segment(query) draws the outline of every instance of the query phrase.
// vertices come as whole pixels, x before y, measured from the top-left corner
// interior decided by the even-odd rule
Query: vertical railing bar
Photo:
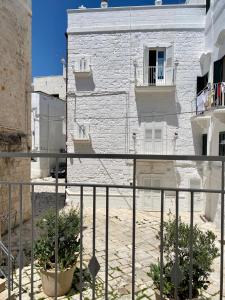
[[[57,157],[56,160],[56,167],[55,184],[55,299],[57,300],[58,278],[58,179],[59,161]]]
[[[21,183],[20,185],[19,184],[20,188],[19,194],[21,195],[19,197],[20,201],[19,205],[20,209],[19,208],[20,213],[19,222],[19,257],[19,300],[22,300],[22,257],[23,253],[22,248],[22,236],[23,218],[23,197],[22,192],[23,194],[23,187]]]
[[[222,161],[222,166],[221,183],[221,252],[220,269],[220,300],[222,300],[223,296],[223,291],[224,277],[223,279],[224,271],[224,234],[224,161]]]
[[[189,278],[189,299],[192,299],[192,289],[193,271],[193,233],[194,215],[194,193],[195,192],[191,191],[191,196],[190,219],[190,230],[189,245],[190,261]]]
[[[105,244],[106,242],[105,249],[106,253],[105,260],[105,300],[108,300],[108,255],[109,237],[109,187],[106,187],[106,220],[105,237]]]
[[[175,281],[175,300],[179,299],[178,298],[178,275],[177,277],[178,271],[178,236],[179,218],[179,193],[180,192],[176,191],[176,216],[175,223],[176,221],[175,234],[175,275],[174,273]]]
[[[132,226],[132,300],[136,299],[135,298],[135,265],[136,247],[136,159],[134,159],[133,162],[133,212],[132,221],[133,219]]]
[[[32,185],[31,196],[31,300],[33,299],[34,289],[34,185]]]
[[[82,300],[83,296],[83,186],[81,186],[80,189],[80,300]]]
[[[9,211],[8,218],[8,297],[10,300],[11,296],[11,265],[12,267],[11,260],[11,218],[12,194],[12,187],[10,183],[8,186],[8,197],[9,201],[8,206]],[[13,270],[12,271],[13,273]]]
[[[95,237],[96,233],[96,187],[93,187],[93,252],[92,254],[94,259],[95,255],[96,241],[95,242],[96,235]],[[92,299],[95,300],[95,275],[93,275],[92,278],[93,282],[92,283]]]
[[[160,237],[160,300],[164,299],[163,298],[163,243],[164,245],[163,236],[164,218],[164,190],[161,190],[161,214]]]

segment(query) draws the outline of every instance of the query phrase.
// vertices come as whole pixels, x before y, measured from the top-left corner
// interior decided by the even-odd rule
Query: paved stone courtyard
[[[110,208],[109,219],[109,295],[108,299],[124,299],[131,300],[132,267],[132,211],[127,209],[122,209]],[[155,299],[154,292],[152,288],[152,282],[148,275],[150,263],[157,262],[159,256],[159,244],[156,237],[160,224],[160,213],[141,211],[137,211],[136,232],[136,299]],[[105,295],[105,220],[106,218],[105,209],[101,208],[97,208],[96,215],[96,256],[101,267],[96,279],[96,299],[104,299]],[[92,293],[90,279],[86,270],[92,254],[93,216],[91,208],[85,208],[84,213],[84,246],[83,265],[86,282],[83,293],[83,299],[86,300],[92,299]],[[31,268],[29,264],[29,259],[26,261],[26,253],[29,253],[31,231],[30,222],[26,222],[23,227],[24,267],[22,273],[23,300],[31,299],[30,293],[31,287]],[[37,187],[35,198],[35,220],[49,207],[54,206],[54,188],[44,187]],[[201,299],[219,299],[219,269],[220,263],[219,258],[215,260],[214,267],[215,271],[210,278],[211,284],[208,290]],[[39,300],[52,299],[47,297],[42,291],[40,278],[36,269],[34,269],[34,299]],[[205,221],[203,217],[199,214],[194,214],[195,222],[204,230],[210,229],[219,235],[219,233],[213,224]],[[79,271],[77,267],[73,287],[70,294],[65,297],[59,297],[59,299],[79,299],[78,285]],[[18,246],[18,228],[12,234],[12,247],[15,253]],[[64,206],[64,198],[63,189],[60,189],[60,207]],[[182,220],[189,221],[189,213],[181,215]],[[18,268],[15,274],[15,281],[19,283]],[[15,284],[15,291],[18,299],[18,289]],[[217,246],[220,247],[220,243],[217,240]]]

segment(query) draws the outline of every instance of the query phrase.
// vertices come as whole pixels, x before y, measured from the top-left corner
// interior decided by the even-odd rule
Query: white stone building
[[[193,101],[196,96],[196,79],[201,73],[200,57],[205,51],[205,38],[206,8],[203,1],[192,1],[185,4],[173,5],[160,5],[160,1],[155,2],[159,5],[132,7],[121,7],[117,8],[107,7],[107,2],[102,2],[102,8],[69,10],[68,15],[68,152],[87,153],[112,153],[163,154],[196,154],[191,123]],[[146,186],[201,187],[201,175],[195,163],[187,162],[139,162],[137,168],[137,184]],[[132,183],[132,162],[116,160],[110,161],[104,160],[98,161],[73,159],[68,161],[68,181],[127,184]],[[151,210],[159,210],[158,192],[147,192],[139,191],[138,206],[147,208]],[[129,192],[121,190],[116,190],[112,193],[118,201],[118,206],[129,206]],[[189,194],[180,193],[180,204],[183,210],[189,210]],[[174,203],[173,194],[167,193],[167,207],[173,207]],[[196,210],[204,208],[203,200],[199,196],[195,205]],[[69,188],[68,195],[73,196],[79,195],[79,191]],[[101,191],[96,193],[101,197]]]
[[[225,95],[225,2],[222,0],[214,1],[207,1],[207,10],[205,26],[205,43],[204,50],[200,58],[201,68],[201,72],[198,78],[198,84],[197,88],[198,94],[196,105],[196,116],[192,117],[192,126],[194,134],[195,148],[196,154],[219,156],[220,155],[225,156],[225,101],[224,103]],[[221,163],[211,163],[198,166],[202,169],[202,180],[205,187],[221,189]],[[216,194],[208,194],[206,198],[206,209],[205,213],[207,218],[211,220],[216,220],[219,224],[220,216],[220,197]]]
[[[66,100],[66,75],[64,70],[63,75],[62,75],[34,77],[33,80],[33,90],[36,92],[43,92],[52,96],[57,97],[63,100]]]
[[[32,141],[32,152],[43,152],[56,153],[65,152],[66,144],[66,105],[65,101],[55,97],[46,94],[41,92],[32,92],[32,108],[31,119]],[[31,163],[31,178],[41,178],[49,176],[51,168],[55,166],[55,160],[48,158],[34,158]]]

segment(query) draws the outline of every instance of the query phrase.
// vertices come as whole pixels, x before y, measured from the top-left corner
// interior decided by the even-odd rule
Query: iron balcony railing
[[[0,152],[0,159],[5,159],[16,158],[25,159],[34,157],[55,159],[56,169],[56,176],[55,181],[25,182],[22,177],[19,181],[13,182],[5,180],[0,180],[0,186],[6,186],[8,190],[8,205],[9,211],[7,241],[8,269],[7,275],[8,281],[8,298],[10,299],[12,291],[11,280],[13,271],[11,267],[12,232],[11,223],[12,191],[15,187],[19,187],[19,194],[18,198],[19,202],[18,211],[19,220],[18,235],[19,242],[18,247],[18,271],[17,275],[19,287],[17,294],[18,299],[23,299],[25,291],[29,295],[30,299],[35,299],[34,286],[37,286],[37,280],[34,275],[34,249],[35,237],[34,233],[35,225],[35,188],[48,186],[54,189],[54,202],[55,216],[57,221],[60,208],[59,203],[59,188],[64,187],[76,187],[79,191],[80,232],[79,275],[80,280],[79,289],[79,298],[84,300],[84,286],[83,282],[84,274],[84,239],[86,234],[84,226],[84,207],[86,202],[85,193],[85,189],[91,190],[91,196],[92,224],[91,228],[92,232],[92,250],[90,254],[92,259],[97,257],[99,252],[98,246],[100,237],[104,240],[104,246],[101,250],[104,254],[104,260],[99,262],[100,266],[104,271],[104,279],[102,283],[104,288],[103,299],[109,300],[112,292],[112,286],[109,287],[110,273],[109,274],[110,257],[112,249],[110,233],[110,228],[111,224],[109,221],[112,203],[112,194],[115,189],[130,191],[131,195],[131,223],[130,232],[126,232],[127,238],[131,237],[131,245],[127,249],[131,251],[131,290],[126,299],[140,299],[137,293],[137,262],[136,262],[139,243],[137,241],[137,234],[138,224],[137,220],[138,212],[137,208],[139,191],[157,191],[161,194],[159,200],[160,206],[159,222],[160,234],[159,257],[160,267],[160,299],[163,299],[163,277],[162,270],[164,262],[164,228],[166,197],[166,192],[174,192],[175,215],[176,221],[175,260],[175,277],[174,281],[175,289],[174,299],[178,299],[179,278],[176,274],[178,274],[178,239],[179,235],[178,228],[178,221],[180,214],[180,197],[181,193],[186,193],[190,194],[190,200],[189,219],[191,231],[189,246],[190,257],[189,270],[189,299],[192,299],[193,270],[193,246],[192,242],[194,225],[195,195],[200,193],[209,194],[219,194],[221,202],[221,212],[220,219],[221,223],[219,241],[220,239],[220,262],[219,275],[218,299],[223,300],[224,282],[224,171],[225,157],[182,156],[169,155],[165,156],[159,155],[133,155],[111,154],[76,154],[72,153],[66,154],[36,153],[6,153]],[[211,188],[161,187],[151,187],[138,184],[138,174],[139,162],[156,162],[160,160],[165,162],[172,161],[202,163],[206,162],[217,164],[217,169],[221,166],[221,188]],[[59,160],[63,158],[71,161],[75,159],[82,161],[96,160],[101,162],[106,161],[114,162],[115,161],[130,161],[129,165],[133,168],[132,183],[130,184],[121,183],[119,178],[117,183],[104,183],[86,182],[80,183],[78,179],[65,182],[60,182],[57,175],[58,173]],[[24,236],[22,235],[24,225],[22,220],[23,202],[23,189],[29,185],[31,194],[31,228],[30,238],[31,244],[29,280],[24,293],[23,282],[23,253],[22,244]],[[101,198],[105,204],[104,209],[104,232],[97,231],[97,225],[96,220],[98,212],[98,204],[99,198],[97,195],[99,189],[102,193]],[[92,276],[92,282],[91,286],[92,290],[91,299],[97,299],[96,281],[97,277],[98,266],[93,266],[94,272],[90,271]],[[151,230],[151,227],[147,227],[140,246],[143,247],[148,240],[148,234]],[[57,263],[58,251],[58,245],[56,241],[55,245],[55,257]],[[55,235],[55,239],[58,240],[57,231],[58,233],[57,222],[56,222]],[[55,280],[55,293],[56,295],[59,281]],[[116,210],[118,214],[115,219],[119,220],[120,216],[119,209]],[[113,299],[120,299],[120,297],[115,295]],[[58,274],[56,267],[55,275],[57,279]],[[123,273],[126,275],[127,271],[124,269]],[[123,269],[123,264],[119,267]],[[150,288],[147,284],[146,289]],[[45,299],[42,294],[41,298]],[[154,252],[154,256],[158,253]]]
[[[159,67],[153,66],[148,66],[143,72],[138,68],[136,66],[135,75],[136,86],[173,86],[175,82],[175,69],[172,65],[172,67],[164,66]],[[143,80],[141,80],[142,75],[143,76]]]
[[[196,105],[195,106],[197,116],[198,114],[202,114],[206,111],[210,111],[219,108],[224,108],[225,106],[225,82],[221,82],[219,83],[209,84],[201,91],[198,94],[195,101]]]

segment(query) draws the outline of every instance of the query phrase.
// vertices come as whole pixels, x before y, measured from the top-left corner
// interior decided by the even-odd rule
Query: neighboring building
[[[196,103],[196,116],[192,118],[192,126],[194,134],[195,146],[196,154],[203,155],[225,155],[225,3],[223,0],[213,1],[207,1],[207,10],[205,30],[205,45],[204,50],[200,58],[201,68],[197,83],[197,89],[198,95]],[[221,164],[208,164],[200,165],[199,169],[202,175],[202,179],[205,187],[217,189],[221,189]],[[206,209],[205,213],[208,219],[220,221],[220,197],[216,194],[207,194],[206,201]]]
[[[30,127],[31,109],[30,102],[31,80],[31,18],[32,16],[30,0],[13,0],[9,1],[1,1],[0,6],[0,103],[1,107],[0,112],[0,152],[9,152],[29,152],[31,147],[30,140]],[[30,181],[30,159],[15,159],[17,158],[3,159],[0,158],[0,181],[20,182],[22,177],[24,181]],[[5,226],[7,226],[9,198],[9,187],[6,185],[0,185],[0,197],[1,201],[0,210],[0,232],[5,230]],[[12,186],[12,203],[11,220],[13,225],[19,221],[19,211],[20,193],[19,186]],[[29,187],[23,187],[22,195],[23,209],[23,219],[29,219],[31,207]]]
[[[32,139],[32,152],[44,152],[59,153],[65,152],[66,144],[66,102],[60,99],[46,94],[41,92],[32,92],[32,113],[31,117]],[[31,165],[31,178],[41,178],[49,176],[51,168],[55,167],[56,163],[54,159],[48,158],[33,158]]]
[[[63,75],[53,76],[34,77],[33,80],[33,90],[37,92],[43,92],[50,95],[57,97],[63,100],[66,100],[66,78],[65,67],[63,67]]]
[[[186,4],[170,5],[160,5],[160,1],[155,0],[157,5],[149,6],[108,8],[106,0],[102,2],[101,8],[69,10],[68,17],[68,152],[87,153],[124,153],[151,154],[195,154],[195,149],[190,119],[192,115],[192,103],[196,96],[196,79],[201,72],[199,59],[205,50],[205,30],[206,8],[203,1],[190,1]],[[146,163],[138,161],[137,170],[137,184],[146,186],[188,187],[192,188],[201,187],[201,175],[195,163],[189,162],[166,162],[158,161]],[[132,162],[116,160],[110,161],[104,160],[98,161],[73,159],[68,161],[68,181],[105,183],[114,184],[130,184],[132,180]],[[137,206],[159,211],[159,192],[139,192]],[[118,206],[130,206],[129,200],[130,194],[125,190],[114,190],[114,200],[118,199]],[[180,193],[180,204],[182,210],[190,210],[190,195],[186,193]],[[168,193],[166,203],[170,208],[174,207],[174,194]],[[196,210],[203,210],[203,199],[199,196],[195,206]],[[79,191],[70,187],[67,191],[70,197],[79,195]],[[97,194],[106,196],[98,189]]]

